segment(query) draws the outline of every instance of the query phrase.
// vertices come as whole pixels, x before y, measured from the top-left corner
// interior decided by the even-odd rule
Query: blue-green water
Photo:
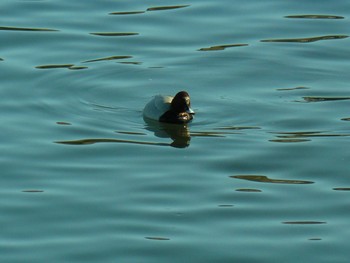
[[[25,1],[1,0],[0,51],[1,139],[0,262],[337,262],[349,262],[348,240],[350,236],[350,181],[348,163],[350,156],[347,148],[350,140],[350,60],[349,29],[350,3],[346,1],[295,1],[291,0],[245,1],[220,0],[162,1],[91,0],[87,1]],[[194,121],[186,127],[145,123],[142,117],[142,109],[149,99],[156,94],[174,94],[180,90],[188,90],[196,115]]]

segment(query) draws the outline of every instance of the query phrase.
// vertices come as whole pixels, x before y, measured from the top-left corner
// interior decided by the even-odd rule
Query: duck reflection
[[[177,124],[163,123],[151,120],[145,118],[146,126],[145,128],[150,131],[154,132],[154,136],[161,138],[171,138],[173,142],[169,144],[171,145],[170,146],[177,148],[185,148],[189,146],[190,144],[191,137],[189,128],[187,124]]]
[[[191,137],[188,126],[185,124],[174,124],[162,123],[150,120],[146,120],[146,129],[150,131],[154,132],[155,136],[162,138],[171,138],[172,143],[154,142],[145,141],[141,140],[130,140],[110,138],[88,138],[76,140],[58,141],[54,142],[60,144],[73,145],[89,145],[99,143],[118,143],[137,144],[141,145],[164,146],[168,146],[178,148],[185,148],[189,146]],[[128,132],[117,132],[121,134],[136,135],[147,135],[143,133]]]

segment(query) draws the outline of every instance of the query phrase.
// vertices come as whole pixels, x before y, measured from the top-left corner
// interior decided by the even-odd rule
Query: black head
[[[190,114],[194,114],[194,113],[191,109],[190,97],[188,93],[185,91],[181,91],[176,94],[171,103],[171,107],[170,110],[175,112],[177,113],[181,113],[186,112]]]
[[[160,121],[162,122],[177,123],[186,123],[192,120],[195,113],[194,112],[191,108],[190,98],[189,94],[185,91],[179,91],[175,96],[172,101],[170,106],[170,110],[165,113],[160,117]]]

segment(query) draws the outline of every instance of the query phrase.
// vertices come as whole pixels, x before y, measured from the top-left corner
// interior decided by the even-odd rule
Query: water
[[[179,2],[150,1],[146,3],[135,1],[16,1],[2,0],[1,5],[0,41],[1,95],[1,183],[0,220],[2,227],[0,239],[1,262],[296,262],[348,262],[350,183],[348,176],[349,108],[349,1],[256,1],[242,2],[229,0]],[[182,89],[189,91],[196,114],[194,121],[187,127],[146,123],[142,117],[142,108],[154,94],[173,94]]]

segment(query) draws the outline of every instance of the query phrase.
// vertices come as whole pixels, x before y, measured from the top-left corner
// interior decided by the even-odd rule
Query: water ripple
[[[158,11],[169,10],[183,8],[191,6],[189,5],[175,5],[173,6],[160,6],[147,8],[147,11]]]
[[[307,102],[315,102],[332,101],[345,100],[349,100],[350,98],[350,97],[346,96],[306,96],[302,98]]]
[[[22,190],[22,192],[27,193],[43,193],[44,191],[43,190],[33,189],[30,189],[26,190]]]
[[[144,238],[149,240],[164,241],[169,241],[170,239],[171,238],[161,237],[146,237]]]
[[[350,136],[350,134],[332,133],[312,132],[271,132],[274,134],[278,134],[276,137],[280,139],[271,140],[269,141],[276,142],[296,142],[309,141],[309,139],[302,139],[304,138],[319,137],[317,138],[324,137],[346,137]]]
[[[90,139],[73,140],[63,141],[56,141],[55,143],[59,144],[76,145],[89,145],[99,143],[121,143],[136,144],[145,145],[164,146],[171,146],[171,144],[167,143],[158,143],[141,141],[127,140],[116,139],[100,138],[95,138],[97,139],[92,138]]]
[[[333,188],[333,190],[338,191],[350,191],[350,187],[336,187],[338,188]]]
[[[346,35],[327,35],[325,36],[312,37],[304,38],[297,38],[279,39],[265,39],[260,41],[263,42],[286,42],[303,43],[307,43],[319,41],[324,40],[332,40],[348,38],[350,36]]]
[[[94,62],[103,61],[114,60],[125,59],[132,58],[132,56],[125,55],[123,56],[112,56],[108,57],[100,58],[84,61],[81,63],[87,63]]]
[[[248,46],[248,44],[229,44],[225,45],[220,45],[214,46],[203,48],[198,49],[198,51],[219,51],[227,49],[225,48],[237,47]]]
[[[288,91],[299,90],[303,90],[310,89],[309,87],[297,86],[299,87],[289,88],[281,88],[275,89],[278,91]]]
[[[322,224],[326,224],[326,222],[320,221],[286,221],[281,223],[285,224],[300,225],[307,225]]]
[[[27,31],[44,32],[56,32],[60,30],[45,28],[34,28],[18,27],[14,27],[2,26],[1,25],[0,30],[13,31]]]
[[[313,15],[307,14],[309,15],[291,15],[285,16],[285,18],[302,19],[343,19],[346,17],[334,15]]]
[[[141,14],[146,12],[144,11],[127,11],[123,12],[114,12],[108,13],[111,15],[128,15]]]
[[[139,33],[131,32],[93,32],[95,33],[90,33],[91,35],[102,36],[112,37],[115,36],[132,36],[139,35]]]
[[[266,177],[268,176],[256,175],[236,175],[234,176],[230,176],[231,178],[240,179],[251,181],[259,182],[264,183],[269,183],[288,184],[311,184],[315,182],[310,181],[299,180],[295,180],[277,179],[273,179]]]
[[[49,69],[64,68],[69,68],[74,66],[74,64],[51,64],[47,65],[40,65],[35,67],[35,68],[40,69]]]

